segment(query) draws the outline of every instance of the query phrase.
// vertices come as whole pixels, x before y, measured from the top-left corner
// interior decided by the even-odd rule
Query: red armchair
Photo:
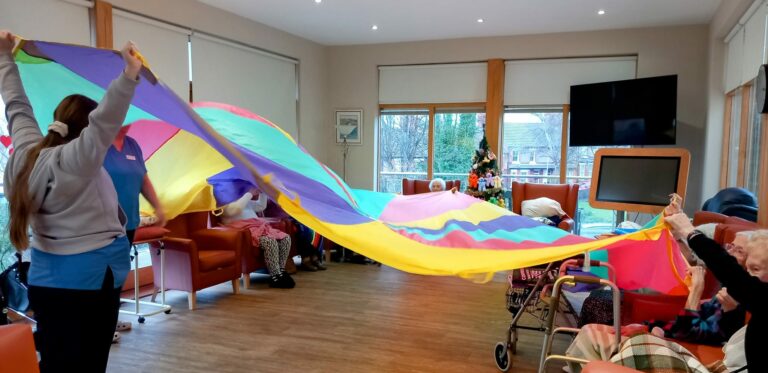
[[[703,211],[699,211],[694,214],[693,223],[696,226],[709,223],[713,223],[717,224],[715,231],[714,240],[721,244],[732,242],[738,232],[754,230],[760,229],[760,226],[756,223],[742,218],[729,216],[713,212]]]
[[[559,202],[567,217],[561,221],[558,227],[571,233],[576,225],[573,219],[576,215],[578,196],[578,190],[579,186],[576,184],[539,184],[525,183],[512,181],[512,211],[517,214],[521,214],[522,201],[545,197]]]
[[[27,324],[11,324],[9,325],[0,326],[0,363],[0,373],[14,373],[23,372],[34,373],[39,372],[37,356],[31,327]]]
[[[417,180],[404,178],[402,181],[402,195],[409,195],[427,193],[431,192],[429,188],[429,184],[432,180]],[[450,190],[455,187],[460,190],[461,180],[446,180],[446,190]]]
[[[211,286],[231,280],[234,294],[239,293],[239,285],[241,253],[244,243],[242,235],[238,232],[224,229],[208,228],[208,212],[195,212],[181,215],[168,222],[165,228],[169,231],[164,239],[165,259],[165,289],[179,290],[188,292],[188,301],[190,310],[196,309],[196,292]],[[154,278],[160,278],[159,256],[152,255]],[[158,248],[160,243],[152,243],[152,248]]]

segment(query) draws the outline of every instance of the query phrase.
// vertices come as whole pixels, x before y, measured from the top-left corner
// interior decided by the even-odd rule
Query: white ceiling
[[[344,45],[509,35],[546,33],[708,23],[714,14],[721,0],[323,0],[319,5],[313,0],[198,0],[205,3],[273,27],[325,45]],[[607,14],[600,16],[596,13],[603,8]],[[378,27],[377,32],[370,29],[375,23]],[[477,18],[484,18],[484,23],[478,23]]]

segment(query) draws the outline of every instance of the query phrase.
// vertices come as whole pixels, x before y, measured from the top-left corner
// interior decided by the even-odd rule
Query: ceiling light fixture
[[[314,0],[314,2],[319,4],[320,2],[321,4],[322,0]]]
[[[371,29],[375,31],[376,30],[378,30],[378,26],[374,24],[375,25],[372,25]]]
[[[597,11],[598,15],[604,15],[606,13],[605,10],[601,9]]]
[[[482,18],[478,18],[477,21],[479,23],[484,23],[484,19]]]

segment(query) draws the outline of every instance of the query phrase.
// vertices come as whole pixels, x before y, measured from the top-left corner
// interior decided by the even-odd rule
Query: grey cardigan
[[[104,158],[108,148],[116,136],[124,120],[138,82],[121,75],[113,81],[98,106],[89,116],[89,124],[77,138],[64,145],[43,149],[40,153],[29,179],[29,189],[33,202],[31,211],[32,247],[53,254],[68,255],[86,252],[106,246],[119,236],[124,235],[125,215],[119,207],[116,192],[111,179],[103,167]],[[43,137],[22,84],[17,66],[9,53],[0,52],[0,93],[6,105],[6,113],[14,149],[6,167],[4,181],[6,193],[12,189],[14,180],[24,163],[29,150],[40,141]]]

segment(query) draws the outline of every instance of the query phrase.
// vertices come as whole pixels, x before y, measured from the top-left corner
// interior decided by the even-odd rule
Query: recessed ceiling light
[[[322,0],[314,0],[314,2],[319,4],[320,2],[321,4]]]
[[[597,11],[598,15],[604,15],[606,13],[605,10],[601,9]]]
[[[484,19],[482,18],[478,18],[477,21],[479,23],[483,23],[484,21]]]
[[[378,30],[378,26],[376,25],[372,25],[371,29],[375,31],[376,30]]]

